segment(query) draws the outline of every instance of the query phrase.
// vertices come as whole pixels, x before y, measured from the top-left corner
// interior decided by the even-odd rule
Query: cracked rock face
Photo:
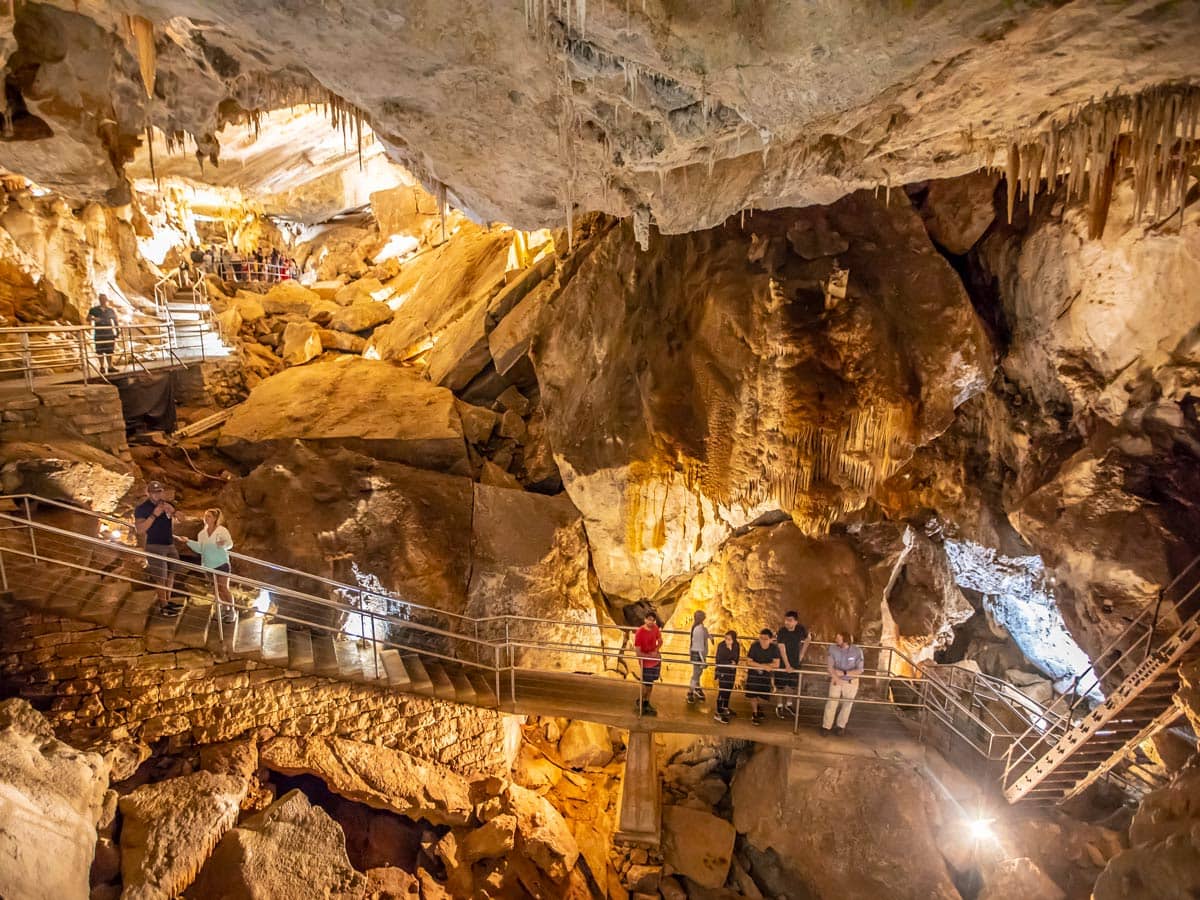
[[[1100,9],[1088,3],[1023,6],[995,0],[916,5],[820,7],[756,3],[683,8],[673,3],[555,3],[533,0],[521,6],[468,0],[405,7],[379,2],[298,7],[262,0],[171,0],[113,8],[96,4],[21,4],[7,36],[10,83],[20,90],[12,140],[0,142],[0,163],[74,197],[118,199],[128,191],[121,174],[148,120],[168,133],[189,133],[185,151],[215,160],[220,126],[254,111],[335,95],[367,117],[391,154],[431,186],[445,183],[458,204],[479,216],[529,228],[566,222],[569,208],[639,214],[671,233],[715,225],[741,209],[828,203],[854,189],[962,174],[988,161],[989,148],[1094,96],[1194,76],[1194,47],[1200,24],[1189,4],[1135,3]],[[140,48],[120,13],[144,15],[153,31]],[[1037,72],[1037,78],[1012,78],[1013,72]]]
[[[900,197],[889,205],[862,192],[826,208],[763,214],[710,231],[652,241],[647,252],[638,251],[629,226],[611,228],[583,250],[578,268],[543,314],[544,327],[533,349],[550,439],[566,490],[585,519],[601,588],[630,599],[653,595],[667,580],[702,566],[731,531],[777,511],[787,513],[805,534],[816,535],[865,504],[873,489],[948,425],[957,406],[982,388],[992,365],[986,339],[957,276],[933,248],[916,212]],[[823,288],[838,267],[850,271],[845,300],[826,301]]]

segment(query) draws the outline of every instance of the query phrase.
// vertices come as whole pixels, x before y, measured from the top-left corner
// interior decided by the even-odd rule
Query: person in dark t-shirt
[[[741,651],[736,632],[730,629],[724,636],[723,640],[717,645],[715,657],[716,667],[715,672],[718,689],[718,695],[714,720],[726,725],[733,715],[729,703],[737,672],[737,667],[741,658]]]
[[[103,372],[116,372],[112,360],[117,333],[118,320],[115,311],[110,305],[106,295],[100,294],[98,298],[98,304],[88,309],[88,320],[94,324],[94,340],[96,353],[100,358]]]
[[[776,636],[777,643],[781,651],[781,670],[774,673],[774,684],[776,692],[776,712],[779,718],[784,718],[795,713],[793,704],[798,692],[800,667],[807,652],[809,641],[808,628],[799,622],[798,612],[789,609],[785,614],[783,627],[779,630]]]
[[[763,716],[761,705],[770,703],[772,674],[782,666],[782,660],[780,650],[777,644],[773,643],[773,635],[770,629],[763,629],[760,633],[758,640],[749,647],[747,665],[751,670],[747,676],[746,687],[747,695],[751,702],[753,725],[761,725]]]
[[[147,486],[147,499],[137,506],[134,512],[137,535],[144,537],[146,552],[151,555],[148,561],[148,574],[157,585],[159,613],[166,617],[178,616],[183,606],[170,601],[176,569],[170,560],[179,560],[179,553],[174,541],[173,528],[174,505],[166,499],[165,487],[159,482],[151,481]]]

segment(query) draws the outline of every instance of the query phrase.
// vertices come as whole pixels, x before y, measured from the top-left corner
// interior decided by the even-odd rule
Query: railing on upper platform
[[[0,381],[22,379],[30,391],[41,380],[60,381],[109,382],[113,374],[145,372],[207,359],[209,352],[205,338],[211,331],[201,322],[174,324],[160,322],[117,326],[108,329],[113,335],[112,354],[106,354],[114,367],[110,370],[100,352],[106,342],[95,340],[96,329],[91,326],[28,326],[0,328]]]
[[[171,560],[189,600],[197,600],[213,613],[227,605],[216,582],[228,577],[234,610],[243,617],[257,609],[271,620],[365,647],[376,678],[387,684],[381,660],[388,650],[457,666],[486,678],[501,709],[516,711],[547,702],[571,709],[584,694],[637,690],[634,682],[585,676],[605,672],[636,671],[631,627],[599,622],[557,620],[507,614],[473,617],[407,601],[388,592],[341,582],[268,561],[233,553],[233,574],[223,576],[192,562]],[[897,717],[919,731],[922,739],[989,778],[999,775],[1016,739],[1056,728],[1056,713],[1002,681],[956,667],[917,663],[896,648],[861,644],[865,658],[854,714],[856,731],[894,730]],[[69,592],[76,576],[123,580],[137,590],[158,588],[145,571],[150,563],[167,561],[136,546],[130,521],[31,495],[0,497],[10,511],[0,513],[0,585],[8,591],[10,577],[54,580],[44,589]],[[789,703],[792,730],[817,722],[827,700],[826,642],[813,641],[793,689],[775,693],[771,703]],[[692,669],[688,632],[664,628],[661,687],[686,689]],[[734,697],[746,696],[749,667],[738,665]],[[221,641],[227,647],[222,616],[216,615]]]

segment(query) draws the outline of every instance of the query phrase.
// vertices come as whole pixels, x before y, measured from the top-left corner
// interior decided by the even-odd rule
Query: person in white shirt
[[[222,511],[216,507],[204,511],[204,525],[195,540],[186,540],[187,547],[201,555],[201,566],[225,574],[214,576],[221,611],[222,621],[228,624],[235,620],[236,612],[229,586],[229,574],[231,570],[229,552],[233,546],[232,538],[227,528],[222,524],[223,516]]]
[[[697,610],[694,614],[694,619],[691,631],[689,650],[689,655],[692,666],[692,675],[686,700],[688,704],[707,699],[700,684],[701,677],[706,667],[707,651],[710,640],[710,634],[704,623],[707,614],[701,610]]]

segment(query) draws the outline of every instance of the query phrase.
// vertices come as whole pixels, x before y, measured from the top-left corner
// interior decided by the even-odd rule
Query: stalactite
[[[127,16],[128,29],[136,44],[139,68],[148,99],[153,97],[156,78],[156,51],[153,24],[147,19],[141,16]]]

